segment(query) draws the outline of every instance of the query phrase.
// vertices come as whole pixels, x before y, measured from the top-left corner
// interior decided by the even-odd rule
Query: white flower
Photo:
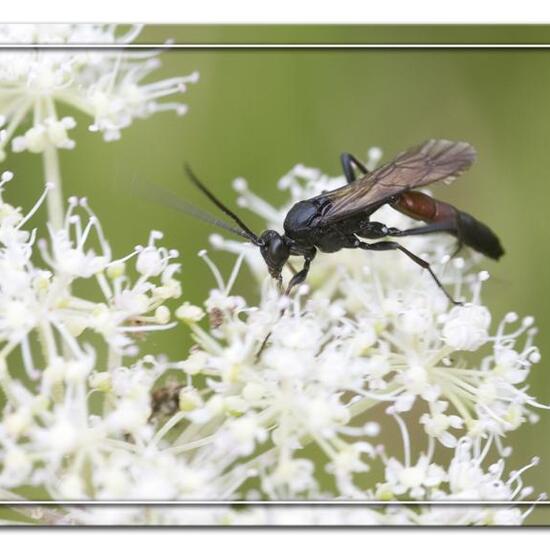
[[[462,307],[456,307],[451,310],[445,323],[442,330],[443,338],[447,344],[457,350],[475,351],[488,340],[488,330],[491,320],[490,314],[486,307],[472,305]]]
[[[6,402],[0,422],[0,493],[33,486],[54,499],[134,500],[220,500],[219,507],[70,506],[35,509],[33,519],[52,524],[242,525],[246,524],[473,525],[522,523],[529,512],[516,505],[532,492],[520,479],[526,468],[504,475],[509,448],[503,447],[503,436],[536,419],[534,408],[545,409],[529,393],[524,381],[541,356],[534,344],[533,318],[509,314],[493,329],[488,309],[481,305],[481,288],[487,274],[474,272],[475,257],[442,262],[450,243],[448,237],[434,236],[409,241],[411,249],[427,258],[455,296],[471,303],[454,309],[432,280],[404,257],[346,251],[317,258],[308,283],[289,296],[281,296],[254,248],[214,238],[217,245],[238,253],[234,269],[226,280],[205,251],[199,253],[212,270],[216,285],[201,308],[185,301],[175,313],[191,332],[196,344],[176,362],[162,355],[143,355],[141,336],[172,328],[169,299],[181,297],[176,252],[159,246],[160,232],[151,231],[147,243],[118,258],[86,200],[72,198],[60,224],[49,223],[46,239],[35,244],[35,229],[25,229],[51,190],[49,186],[28,214],[0,200],[0,383]],[[223,500],[344,499],[363,500],[442,500],[447,506],[332,507],[269,508],[229,507]],[[295,201],[342,183],[300,166],[280,182]],[[248,300],[231,292],[245,258],[258,278],[259,295]],[[241,203],[254,207],[278,228],[284,214],[254,196],[240,180]],[[395,420],[402,437],[403,453],[388,454],[386,423],[378,421],[385,412]],[[508,506],[451,507],[450,501],[468,498],[508,501]],[[379,217],[403,228],[412,222],[385,207]],[[94,297],[79,294],[82,280],[97,287]],[[454,449],[450,461],[438,452],[443,447]],[[49,269],[38,269],[37,247]],[[490,450],[500,455],[487,465]],[[0,177],[2,186],[12,178],[9,173]]]
[[[198,81],[198,72],[186,77],[176,77],[155,82],[142,83],[159,65],[156,52],[137,53],[120,49],[107,50],[63,49],[45,52],[40,50],[5,50],[0,55],[0,162],[6,156],[6,144],[11,140],[14,152],[28,151],[41,154],[49,145],[59,148],[72,149],[76,143],[67,134],[77,124],[72,117],[58,117],[55,104],[61,103],[76,108],[92,118],[89,130],[101,132],[107,142],[119,138],[121,130],[131,125],[134,119],[147,117],[159,111],[172,111],[180,115],[185,114],[187,107],[184,103],[160,101],[165,97],[184,92],[187,84]],[[112,44],[122,46],[132,42],[140,32],[142,26],[136,25],[124,34],[114,25],[89,25],[77,24],[55,25],[27,25],[5,24],[0,26],[0,43],[69,45],[75,43]],[[21,134],[16,135],[30,112],[33,116],[32,125]]]
[[[288,439],[302,441],[314,437],[331,461],[329,471],[334,472],[338,454],[331,452],[331,438],[340,433],[357,433],[347,426],[355,414],[378,402],[392,402],[391,414],[410,411],[415,400],[421,398],[429,410],[420,419],[429,437],[448,447],[455,447],[459,437],[466,432],[476,437],[488,435],[496,440],[505,432],[517,428],[524,420],[533,416],[527,406],[540,406],[517,385],[525,379],[525,369],[540,358],[531,343],[532,334],[528,333],[523,352],[511,351],[516,340],[529,329],[530,321],[509,335],[502,324],[493,338],[489,333],[490,316],[486,308],[478,304],[481,284],[488,279],[486,273],[467,275],[467,264],[460,258],[446,265],[440,277],[449,284],[469,285],[473,302],[464,307],[453,308],[428,277],[410,277],[417,267],[397,258],[373,254],[368,269],[359,269],[365,257],[356,252],[342,253],[320,256],[312,268],[312,293],[303,299],[298,292],[290,305],[280,304],[273,300],[270,287],[264,285],[259,311],[242,306],[230,308],[218,299],[221,310],[226,306],[222,323],[212,334],[216,339],[215,343],[196,331],[197,341],[213,359],[206,364],[225,381],[216,390],[232,393],[242,386],[245,397],[252,393],[260,410],[270,411],[270,404],[284,405],[280,415],[289,423],[277,428],[273,434],[285,433]],[[299,167],[282,185],[291,188],[294,201],[333,187],[337,184],[314,171],[308,172]],[[275,228],[280,228],[286,207],[278,212],[252,194],[240,180],[235,186],[241,194],[240,203],[262,213]],[[254,259],[250,247],[216,237],[215,245],[242,254],[261,278],[265,277],[265,267]],[[421,472],[430,482],[416,488],[421,493],[436,475],[428,475],[429,459],[428,454],[415,466],[403,466],[404,475]],[[475,360],[470,366],[466,353],[484,346],[492,347],[480,367]],[[410,222],[401,215],[386,210],[379,215],[392,224],[404,228]],[[346,411],[341,424],[331,421],[331,406],[333,402]],[[445,239],[427,236],[423,243],[441,253]],[[238,364],[223,366],[228,349],[238,360]],[[327,290],[331,296],[330,307],[318,295],[326,296]],[[341,399],[342,392],[348,392],[347,408]],[[419,240],[411,240],[411,248],[418,245]],[[506,322],[516,321],[507,315]]]
[[[0,484],[4,487],[16,487],[25,484],[25,483],[32,471],[33,465],[32,460],[26,452],[14,445],[9,448],[7,448],[3,457],[3,467],[2,472],[0,475]]]
[[[386,467],[386,482],[391,489],[392,493],[396,495],[401,495],[408,492],[412,498],[420,498],[424,497],[426,490],[436,487],[445,480],[445,472],[440,466],[430,463],[430,459],[426,455],[421,455],[417,463],[413,465],[406,466],[391,457]]]
[[[303,459],[295,459],[290,458],[281,460],[273,471],[262,478],[262,489],[272,498],[282,497],[285,493],[281,492],[283,488],[287,489],[289,495],[298,495],[302,493],[316,490],[318,484],[314,477],[315,467],[311,460]]]
[[[458,439],[448,431],[450,428],[461,429],[465,421],[457,415],[448,415],[443,413],[448,407],[448,403],[444,402],[436,402],[431,406],[431,410],[429,414],[425,413],[421,417],[419,422],[425,426],[425,430],[428,435],[437,439],[446,447],[455,447]]]
[[[201,320],[205,315],[203,310],[199,307],[193,305],[188,302],[184,302],[176,311],[176,316],[180,319],[184,321],[197,322]]]
[[[69,200],[69,207],[65,216],[65,223],[62,229],[55,231],[50,224],[49,228],[51,247],[51,252],[46,249],[46,241],[39,242],[45,262],[58,274],[69,278],[88,278],[105,269],[111,259],[111,251],[108,243],[104,238],[98,220],[89,209],[85,199],[78,200],[72,196]],[[101,249],[99,254],[92,249],[85,250],[84,248],[89,238],[93,233],[97,235]],[[81,217],[73,213],[78,206],[83,207],[89,216],[87,224],[83,228]]]
[[[223,449],[230,448],[236,453],[244,456],[252,454],[256,446],[256,443],[261,443],[265,441],[267,436],[266,429],[259,424],[255,417],[247,416],[246,417],[238,418],[229,423],[226,430],[222,430],[220,434],[219,441]]]
[[[88,354],[76,340],[86,329],[92,329],[103,335],[106,340],[120,351],[131,351],[133,342],[131,337],[133,333],[172,327],[161,307],[166,298],[177,296],[178,292],[157,292],[169,284],[174,289],[173,275],[178,264],[170,263],[176,254],[154,244],[157,236],[153,231],[148,247],[154,248],[162,259],[160,272],[152,277],[143,274],[134,285],[126,275],[108,277],[105,273],[111,262],[123,266],[141,249],[123,259],[113,262],[109,243],[105,238],[98,220],[83,200],[70,199],[62,230],[54,231],[50,225],[50,239],[38,242],[42,256],[52,271],[45,271],[35,266],[33,255],[34,233],[25,232],[22,227],[32,216],[50,190],[49,186],[27,216],[6,216],[0,220],[0,233],[6,236],[0,244],[0,304],[2,312],[0,316],[0,338],[11,343],[11,347],[3,349],[4,358],[19,344],[23,350],[23,363],[29,375],[35,379],[38,375],[29,340],[36,331],[44,340],[46,354],[50,359],[44,381],[53,380],[55,370],[53,366],[60,356],[56,341],[58,335],[72,351],[76,366]],[[74,295],[71,286],[75,279],[96,278],[104,302],[93,302]],[[90,364],[84,370],[70,369],[70,376],[87,376]],[[99,244],[99,253],[91,246],[92,236]],[[6,210],[6,203],[0,201],[0,207]]]

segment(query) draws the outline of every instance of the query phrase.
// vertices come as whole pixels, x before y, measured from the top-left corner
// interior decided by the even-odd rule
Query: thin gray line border
[[[233,43],[220,44],[212,43],[164,43],[160,44],[146,43],[144,44],[0,44],[0,50],[54,50],[63,49],[134,50],[237,50],[241,49],[260,50],[327,50],[331,49],[348,50],[395,50],[402,49],[429,50],[433,49],[468,50],[479,49],[512,50],[516,49],[527,50],[543,50],[550,49],[550,43],[535,43],[531,44],[477,43],[473,44],[463,43],[371,43]],[[29,507],[38,505],[49,506],[198,506],[206,505],[215,506],[325,506],[410,506],[414,505],[461,506],[500,506],[517,507],[550,505],[550,500],[420,500],[290,500],[139,500],[24,500],[0,500],[0,506],[14,506]]]

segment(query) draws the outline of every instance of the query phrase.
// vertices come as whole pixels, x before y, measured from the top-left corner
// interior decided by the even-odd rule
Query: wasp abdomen
[[[435,199],[423,193],[414,191],[409,191],[398,196],[396,200],[392,205],[395,209],[414,219],[430,223],[447,219],[456,215],[456,209],[451,205]]]
[[[395,209],[412,218],[430,224],[437,224],[438,230],[447,232],[457,237],[460,241],[481,253],[493,259],[498,259],[505,253],[498,238],[490,228],[467,213],[459,210],[447,203],[435,199],[423,193],[414,191],[408,191],[398,196],[392,205]]]
[[[456,213],[458,220],[458,235],[465,244],[488,257],[497,260],[504,254],[504,250],[498,238],[492,230],[484,224],[469,214],[465,212],[457,210]]]

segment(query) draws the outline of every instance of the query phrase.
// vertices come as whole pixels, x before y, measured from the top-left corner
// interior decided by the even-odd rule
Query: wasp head
[[[267,230],[262,233],[258,242],[263,257],[267,265],[270,275],[274,278],[279,280],[281,276],[281,272],[290,255],[290,250],[288,245],[284,238],[277,232],[273,230]]]

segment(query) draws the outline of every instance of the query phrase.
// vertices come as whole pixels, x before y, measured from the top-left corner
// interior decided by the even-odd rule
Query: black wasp
[[[458,241],[458,250],[464,244],[493,259],[498,259],[505,253],[497,236],[484,224],[450,204],[440,201],[413,189],[442,181],[452,181],[473,164],[476,154],[474,148],[468,143],[433,139],[399,154],[390,162],[370,171],[351,154],[342,153],[341,161],[347,184],[339,188],[296,203],[285,216],[283,234],[268,229],[258,236],[233,212],[219,201],[192,172],[190,168],[186,167],[190,179],[214,204],[234,221],[238,227],[230,226],[188,205],[176,204],[170,199],[169,204],[233,232],[259,247],[271,276],[282,284],[281,273],[290,256],[303,256],[304,267],[293,275],[287,288],[287,294],[295,286],[304,282],[317,251],[332,253],[344,249],[359,249],[373,251],[399,250],[428,272],[452,302],[457,304],[447,292],[427,262],[397,242],[393,238],[441,232],[452,234]],[[413,219],[423,221],[426,225],[402,230],[369,219],[385,203]],[[359,239],[380,240],[376,242],[365,242]]]

